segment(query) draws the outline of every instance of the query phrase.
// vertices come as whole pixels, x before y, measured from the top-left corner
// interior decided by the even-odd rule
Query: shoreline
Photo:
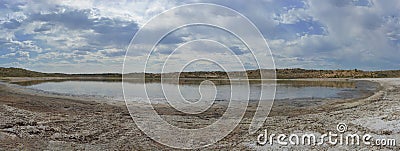
[[[167,149],[166,147],[153,141],[142,133],[135,125],[125,105],[124,106],[95,101],[88,101],[71,98],[61,98],[57,96],[49,96],[37,94],[24,93],[17,89],[13,89],[6,85],[0,83],[0,122],[0,148],[17,149],[37,149],[41,150],[46,149],[54,150],[61,149],[85,149],[89,150],[108,149]],[[314,127],[314,123],[309,123],[309,121],[320,120],[333,123],[341,121],[346,121],[353,126],[354,121],[359,123],[366,122],[363,116],[356,118],[356,120],[350,118],[336,119],[331,118],[341,114],[348,114],[349,110],[360,115],[365,115],[355,109],[371,110],[370,114],[380,114],[374,107],[375,103],[399,102],[399,100],[390,96],[399,96],[400,83],[400,79],[358,79],[378,82],[382,85],[380,90],[371,96],[365,98],[354,100],[336,100],[326,104],[309,107],[295,109],[288,107],[286,103],[278,104],[275,103],[267,120],[264,124],[263,128],[271,127],[273,132],[295,132],[289,129],[301,129],[308,131],[321,130],[321,128]],[[245,117],[237,128],[227,137],[213,145],[202,149],[249,149],[249,147],[256,150],[264,146],[259,146],[255,144],[257,136],[247,134],[248,123],[251,118],[251,113],[246,113]],[[190,118],[175,113],[165,106],[158,106],[161,114],[167,117],[184,118]],[[288,146],[292,149],[301,149],[308,146]],[[389,133],[398,138],[400,130]],[[248,110],[251,112],[254,108],[254,104],[250,104]],[[213,110],[217,113],[222,109],[218,106]],[[350,146],[350,149],[360,149],[360,146]],[[29,144],[30,141],[37,141],[35,146]],[[335,124],[326,127],[329,129],[334,129]],[[293,126],[287,130],[282,128],[288,126]],[[282,146],[273,146],[277,149],[282,149]],[[400,102],[398,106],[393,105],[389,107],[400,107]],[[177,123],[186,126],[192,126],[182,123]],[[213,120],[205,120],[206,124]],[[323,150],[327,146],[319,146]],[[364,127],[360,124],[358,127]]]
[[[94,78],[95,79],[87,78],[83,79],[67,78],[60,79],[56,77],[37,78],[33,77],[33,78],[28,77],[24,78],[19,77],[15,78],[8,78],[8,81],[0,82],[0,84],[6,85],[11,89],[21,93],[32,95],[38,95],[46,97],[53,97],[65,99],[69,99],[101,103],[105,103],[111,105],[126,106],[125,100],[105,96],[89,95],[81,95],[62,93],[52,92],[31,88],[26,88],[24,82],[32,83],[36,84],[35,80],[36,81],[43,82],[53,82],[53,80],[58,80],[55,82],[72,81],[82,81],[93,80],[98,81],[111,80],[108,78],[104,79]],[[340,93],[338,98],[313,98],[309,97],[301,98],[288,98],[274,99],[275,103],[287,105],[292,106],[293,103],[297,104],[297,106],[307,106],[311,104],[318,105],[324,105],[322,104],[330,101],[334,102],[342,100],[346,101],[363,99],[367,97],[380,90],[380,87],[374,88],[377,90],[370,90],[366,91],[367,87],[372,86],[379,83],[368,80],[360,79],[355,80],[351,79],[334,78],[332,79],[320,78],[318,79],[276,79],[281,82],[290,81],[301,82],[300,86],[306,82],[320,81],[333,82],[361,82],[365,81],[370,82],[355,88],[354,90],[341,92]],[[319,86],[334,87],[341,87],[337,85],[336,86],[328,83],[328,86],[324,84]],[[258,101],[253,100],[249,100],[249,104],[258,103]],[[222,101],[224,102],[227,100],[216,100],[216,104],[217,103]],[[345,95],[350,95],[356,95],[352,97]],[[279,83],[284,85],[287,83]],[[319,101],[321,103],[314,103]],[[293,86],[297,86],[295,83]]]

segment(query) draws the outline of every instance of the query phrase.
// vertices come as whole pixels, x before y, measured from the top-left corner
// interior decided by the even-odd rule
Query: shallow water
[[[183,98],[189,101],[196,102],[201,98],[205,99],[224,100],[259,100],[261,92],[271,98],[274,93],[274,84],[262,84],[258,82],[250,82],[249,88],[248,86],[239,82],[230,85],[220,80],[217,82],[213,81],[214,84],[197,82],[186,82],[178,84],[170,83],[166,83],[163,85],[159,82],[148,82],[145,86],[140,82],[124,82],[126,99],[133,100],[142,100],[148,97],[154,100],[161,100],[166,97],[169,99]],[[275,100],[290,99],[323,99],[346,98],[357,98],[363,96],[365,91],[372,91],[363,88],[371,88],[367,86],[361,87],[357,85],[361,85],[355,81],[311,81],[289,80],[279,80],[276,84]],[[32,82],[19,84],[31,89],[65,95],[92,96],[105,97],[117,100],[123,100],[122,81],[40,81]]]

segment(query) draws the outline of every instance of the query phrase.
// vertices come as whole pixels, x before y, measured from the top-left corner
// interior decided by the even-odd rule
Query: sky
[[[247,17],[258,29],[269,46],[275,63],[276,68],[337,69],[387,70],[392,69],[400,69],[400,1],[396,0],[381,1],[377,0],[267,0],[252,1],[234,0],[209,1],[205,0],[173,1],[110,1],[92,0],[82,1],[62,0],[34,1],[0,0],[0,67],[19,67],[42,72],[87,73],[121,72],[126,51],[134,35],[152,19],[162,12],[180,5],[196,3],[212,3],[228,7]],[[148,65],[155,71],[159,71],[165,61],[165,57],[175,53],[173,64],[178,65],[187,64],[187,58],[198,55],[211,56],[228,65],[236,65],[224,59],[227,53],[219,51],[228,47],[235,57],[241,58],[241,64],[247,69],[255,68],[251,55],[243,43],[228,32],[212,27],[194,26],[181,28],[171,33],[163,39],[157,47]],[[155,32],[160,28],[170,26],[182,21],[198,17],[221,22],[240,29],[242,25],[229,22],[236,17],[228,14],[222,14],[223,10],[194,9],[189,15],[181,14],[179,18],[169,17],[164,17],[157,27],[149,28]],[[149,55],[147,50],[136,49],[127,58],[130,62],[129,66],[132,72],[139,72],[144,70],[140,67]],[[220,68],[214,64],[200,61],[187,66],[193,70],[214,70]],[[223,43],[226,47],[209,43],[193,42],[188,45],[180,46],[196,39],[211,39]]]

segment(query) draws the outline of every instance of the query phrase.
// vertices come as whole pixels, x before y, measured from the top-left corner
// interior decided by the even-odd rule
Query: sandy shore
[[[119,104],[110,104],[98,101],[61,97],[54,95],[49,95],[30,93],[11,87],[6,84],[0,84],[0,150],[110,150],[166,150],[170,149],[150,139],[138,129],[129,115],[126,106]],[[370,134],[375,138],[392,138],[400,140],[400,79],[364,79],[378,82],[382,85],[382,89],[370,97],[362,99],[336,100],[326,101],[322,100],[297,102],[311,104],[303,107],[293,106],[293,102],[285,102],[275,103],[268,118],[258,133],[251,135],[247,131],[255,106],[254,104],[250,104],[245,117],[236,129],[224,139],[201,150],[218,149],[229,150],[233,149],[248,150],[261,150],[276,149],[288,150],[295,149],[304,150],[308,149],[321,150],[335,149],[348,150],[376,150],[381,149],[396,150],[400,148],[391,146],[368,146],[363,144],[350,146],[342,145],[299,146],[293,145],[286,146],[277,144],[261,146],[256,143],[258,134],[263,133],[264,128],[275,134],[310,133],[320,134],[335,131],[338,123],[346,123],[348,127],[347,133]],[[191,128],[197,125],[181,119],[193,118],[177,113],[166,106],[155,106],[160,114],[178,125]],[[212,123],[224,110],[224,106],[215,106],[208,112],[202,115],[207,118],[201,118],[202,123]]]

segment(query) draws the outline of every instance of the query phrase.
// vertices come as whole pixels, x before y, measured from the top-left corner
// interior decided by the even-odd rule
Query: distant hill
[[[281,79],[296,78],[399,78],[400,76],[400,70],[396,70],[376,71],[364,71],[355,69],[353,70],[310,70],[295,68],[297,69],[277,69],[276,74],[277,74],[277,78]]]
[[[56,76],[63,76],[63,74],[54,74],[44,73],[33,71],[28,70],[20,68],[4,68],[0,67],[0,77],[39,77]]]
[[[304,69],[297,68],[293,69],[276,69],[276,77],[279,79],[285,79],[308,78],[400,78],[400,70],[374,71],[364,71],[355,69],[353,70],[310,70]],[[116,73],[90,74],[75,74],[53,73],[45,73],[33,71],[28,70],[19,68],[4,68],[0,67],[0,77],[104,77],[121,78],[123,75]],[[170,73],[163,74],[168,77],[176,77],[178,76],[182,78],[205,78],[220,79],[222,78],[227,79],[228,77],[227,73],[219,71],[201,71],[197,72]],[[271,70],[263,69],[261,70],[250,70],[246,71],[246,73],[250,79],[260,79],[260,71],[264,73],[270,73]],[[152,78],[157,79],[161,77],[161,74],[157,73],[146,73],[146,78]],[[139,77],[143,74],[139,73],[133,73],[129,74],[126,74],[125,77]],[[244,75],[244,72],[229,72],[232,74],[237,74]],[[271,75],[268,77],[272,77]]]
[[[28,70],[20,68],[6,68],[0,67],[0,77],[121,77],[121,74],[115,73],[111,73],[93,74],[73,74],[55,73],[45,73]]]

